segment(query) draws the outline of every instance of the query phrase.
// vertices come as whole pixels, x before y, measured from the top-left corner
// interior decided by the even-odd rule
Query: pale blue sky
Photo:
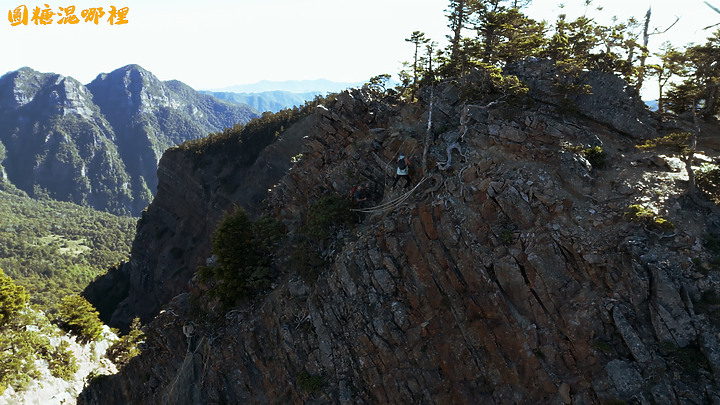
[[[89,83],[97,74],[136,62],[163,80],[178,79],[197,89],[209,89],[259,81],[324,78],[337,81],[362,81],[381,73],[396,73],[401,67],[400,62],[412,58],[412,46],[404,41],[413,30],[419,30],[440,43],[449,32],[444,14],[447,0],[174,0],[72,0],[33,2],[18,0],[3,0],[3,16],[23,3],[31,9],[46,4],[57,13],[59,7],[74,5],[80,17],[80,10],[92,7],[129,7],[128,25],[112,26],[103,20],[99,25],[82,22],[76,25],[28,26],[12,26],[5,16],[0,24],[0,41],[1,45],[0,74],[26,66],[45,72],[59,73]],[[698,29],[720,20],[720,16],[698,0],[675,1],[596,0],[586,13],[600,20],[616,14],[623,20],[632,15],[642,19],[649,4],[653,4],[653,26],[661,27],[672,22],[677,14],[682,20],[668,35],[652,37],[654,49],[667,39],[682,45],[691,41],[702,42],[709,34]],[[538,19],[553,20],[560,10],[556,0],[535,0],[526,13]],[[583,0],[565,0],[565,11],[571,19],[584,12]],[[605,9],[602,13],[595,10],[596,5],[603,5]]]

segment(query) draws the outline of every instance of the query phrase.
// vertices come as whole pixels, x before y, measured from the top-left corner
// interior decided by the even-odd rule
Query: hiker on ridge
[[[409,172],[410,161],[406,158],[404,154],[400,154],[397,164],[396,176],[393,184],[391,188],[394,188],[398,181],[401,177],[405,179],[404,189],[408,189],[411,183]]]
[[[364,204],[360,204],[367,200],[367,192],[364,186],[362,184],[355,187],[352,196],[352,200],[355,205],[360,206]]]

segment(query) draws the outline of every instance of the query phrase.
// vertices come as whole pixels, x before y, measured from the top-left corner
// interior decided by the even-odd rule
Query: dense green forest
[[[53,310],[64,296],[79,293],[90,281],[113,265],[127,258],[135,229],[136,218],[118,216],[69,203],[50,200],[34,200],[6,183],[0,189],[0,267],[9,276],[29,291],[32,304],[37,304],[44,310]]]

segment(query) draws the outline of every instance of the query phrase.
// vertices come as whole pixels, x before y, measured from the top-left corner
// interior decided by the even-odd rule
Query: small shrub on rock
[[[625,213],[625,217],[632,221],[642,223],[650,229],[656,231],[662,232],[669,231],[675,228],[675,225],[670,221],[660,216],[658,216],[652,211],[640,205],[630,205]]]
[[[711,199],[716,204],[720,203],[720,167],[713,164],[703,164],[695,173],[695,180],[697,187]]]
[[[139,318],[134,318],[130,328],[130,332],[116,341],[107,349],[106,354],[109,359],[115,364],[119,366],[127,364],[130,360],[132,358],[141,353],[138,347],[137,347],[139,343],[143,342],[145,338],[145,334],[142,332]]]
[[[606,152],[599,146],[595,146],[583,150],[582,152],[584,156],[588,161],[592,167],[599,170],[604,168],[606,163]]]
[[[356,217],[351,210],[352,204],[350,200],[333,195],[328,195],[322,197],[308,209],[307,218],[305,226],[305,232],[310,236],[323,239],[328,237],[333,226],[349,226],[356,221]]]
[[[300,372],[296,380],[298,387],[304,391],[311,393],[317,392],[321,389],[323,384],[322,377],[317,375],[312,375],[308,372],[304,370],[305,371]]]

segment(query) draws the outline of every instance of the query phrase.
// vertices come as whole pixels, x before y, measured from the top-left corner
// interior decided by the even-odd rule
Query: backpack
[[[404,171],[407,167],[406,162],[404,158],[398,160],[398,168],[402,171]]]
[[[350,198],[354,198],[355,193],[357,189],[357,186],[353,186],[350,191],[350,195],[349,193]]]

